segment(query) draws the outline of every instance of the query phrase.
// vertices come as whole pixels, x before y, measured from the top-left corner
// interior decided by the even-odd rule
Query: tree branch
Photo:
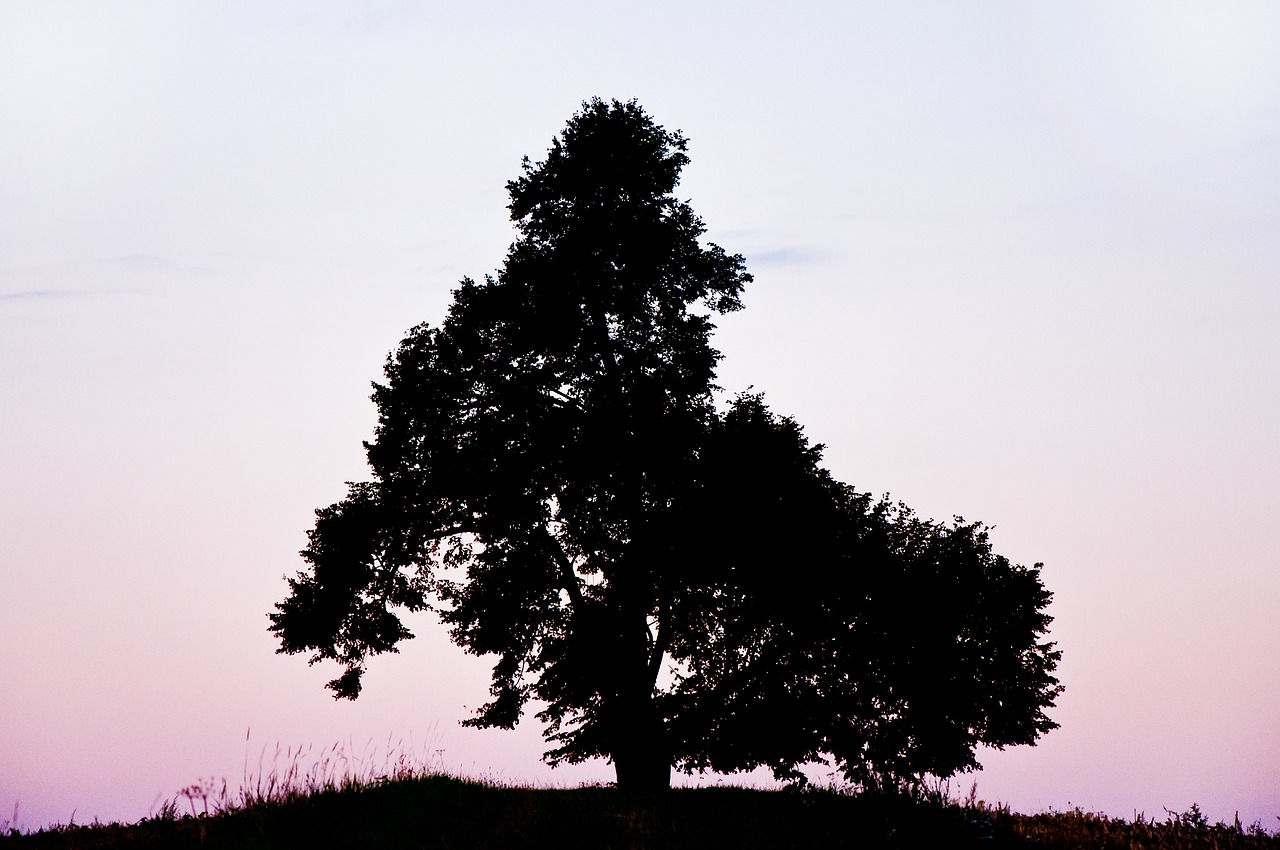
[[[553,399],[564,405],[580,411],[584,411],[585,407],[580,400],[571,397],[555,389],[548,389],[547,392]]]
[[[556,564],[560,569],[563,586],[569,595],[571,604],[574,610],[582,610],[583,604],[583,598],[572,563],[562,546],[549,529],[544,526],[544,534],[549,544],[552,557]]]
[[[665,592],[659,598],[658,614],[656,626],[656,633],[652,642],[652,653],[648,661],[648,674],[650,687],[654,687],[661,668],[661,664],[669,642],[669,630],[666,626],[670,611],[670,606]]]

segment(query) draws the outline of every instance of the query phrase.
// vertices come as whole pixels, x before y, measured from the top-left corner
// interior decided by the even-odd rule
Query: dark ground
[[[0,836],[0,850],[46,848],[436,848],[452,850],[479,848],[829,848],[1251,848],[1280,850],[1280,837],[1254,829],[1208,824],[1196,812],[1170,816],[1166,822],[1126,822],[1080,812],[1028,816],[947,800],[936,794],[845,794],[826,791],[765,791],[726,787],[679,789],[653,796],[628,796],[612,788],[548,789],[506,788],[436,776],[302,795],[283,801],[261,803],[206,817],[179,816],[172,804],[160,815],[136,824],[63,827],[31,834]]]

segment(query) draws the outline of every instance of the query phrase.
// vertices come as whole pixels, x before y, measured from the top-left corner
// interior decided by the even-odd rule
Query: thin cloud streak
[[[0,293],[0,301],[18,302],[25,301],[30,301],[34,302],[121,296],[142,294],[143,290],[132,289],[31,289],[4,293]]]
[[[0,293],[0,301],[21,301],[28,300],[32,301],[53,300],[87,294],[61,290],[23,290],[9,293]]]
[[[784,248],[775,250],[747,253],[746,258],[750,267],[760,267],[764,266],[775,267],[782,266],[791,267],[809,265],[825,259],[825,253],[802,248]]]

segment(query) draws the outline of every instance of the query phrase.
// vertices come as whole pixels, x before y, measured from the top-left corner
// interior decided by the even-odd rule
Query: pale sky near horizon
[[[533,719],[513,733],[461,729],[456,722],[485,699],[489,670],[421,619],[403,653],[373,662],[357,703],[335,703],[321,686],[335,671],[276,653],[265,616],[296,569],[313,513],[365,475],[361,445],[375,424],[368,386],[409,326],[440,320],[458,279],[496,270],[511,239],[504,186],[589,96],[637,100],[661,123],[688,135],[691,160],[679,192],[707,222],[709,239],[745,257],[754,277],[742,312],[719,321],[720,383],[732,392],[752,385],[826,447],[826,466],[862,491],[889,492],[928,517],[959,515],[993,524],[995,549],[1021,563],[1043,562],[1066,691],[1051,714],[1062,726],[1035,746],[982,755],[985,770],[955,783],[1023,811],[1076,806],[1128,817],[1200,806],[1210,817],[1280,828],[1280,451],[1280,5],[1268,2],[832,3],[392,3],[0,2],[0,819],[29,829],[54,822],[137,819],[196,779],[225,776],[233,787],[275,746],[342,744],[368,762],[399,740],[460,773],[552,785],[613,778],[607,765],[549,770]]]

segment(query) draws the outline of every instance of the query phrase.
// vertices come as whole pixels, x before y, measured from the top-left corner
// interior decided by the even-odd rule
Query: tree
[[[794,420],[771,413],[760,395],[742,394],[722,409],[716,402],[712,315],[740,309],[740,294],[750,279],[742,257],[701,241],[703,222],[673,193],[687,159],[685,138],[656,124],[637,104],[591,100],[570,120],[545,157],[507,185],[518,237],[497,276],[462,280],[442,326],[415,326],[389,358],[372,397],[380,414],[374,440],[365,444],[373,478],[318,514],[300,572],[270,618],[282,652],[340,661],[346,670],[328,685],[340,699],[357,697],[366,659],[412,637],[394,610],[435,610],[467,652],[495,656],[490,700],[467,724],[511,728],[531,699],[542,703],[551,764],[605,756],[615,764],[619,787],[666,788],[672,770],[771,768],[779,777],[799,777],[799,764],[832,758],[851,780],[949,774],[975,766],[975,746],[1029,744],[1056,725],[1044,715],[1061,689],[1053,675],[1060,653],[1043,638],[1050,620],[1039,572],[994,555],[982,524],[927,522],[886,499],[875,500],[832,478]]]

